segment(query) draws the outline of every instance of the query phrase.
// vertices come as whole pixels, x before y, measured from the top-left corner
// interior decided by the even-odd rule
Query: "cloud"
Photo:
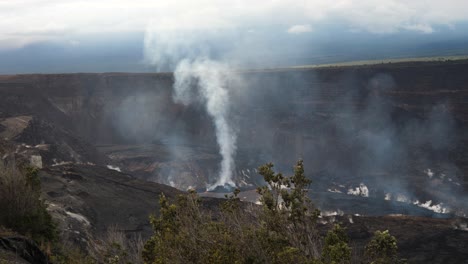
[[[76,40],[69,40],[68,42],[70,46],[76,47],[80,45],[80,42]]]
[[[300,34],[305,33],[312,32],[312,27],[309,25],[293,25],[295,26],[291,26],[287,31],[288,33],[295,34]]]
[[[434,32],[434,30],[430,25],[424,24],[411,24],[413,25],[403,26],[403,28],[404,28],[411,31],[420,31],[418,32],[429,34]]]
[[[282,28],[295,25],[288,29],[292,33],[301,33],[310,28],[317,29],[317,25],[336,21],[343,22],[352,30],[384,34],[407,30],[424,33],[431,33],[435,25],[445,25],[449,26],[462,21],[468,21],[468,0],[415,0],[411,1],[403,0],[339,0],[331,2],[320,0],[297,1],[285,0],[268,1],[264,0],[253,1],[241,0],[237,1],[227,0],[201,0],[197,1],[187,0],[172,1],[168,0],[153,1],[147,0],[107,0],[95,1],[73,0],[64,1],[54,0],[24,0],[20,1],[0,0],[0,39],[9,39],[8,43],[29,43],[36,40],[52,39],[62,36],[74,39],[71,35],[120,32],[143,32],[150,20],[161,29],[175,31],[182,30],[189,31],[236,29],[254,30],[264,27],[275,27]],[[4,45],[0,42],[0,48]]]

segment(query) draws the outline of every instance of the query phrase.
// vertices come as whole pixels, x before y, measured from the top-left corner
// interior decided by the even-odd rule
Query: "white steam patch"
[[[107,168],[111,170],[115,170],[116,171],[121,172],[121,169],[119,167],[110,165],[107,165]]]
[[[70,217],[75,219],[80,222],[84,223],[86,225],[90,225],[90,222],[89,221],[85,216],[78,214],[67,211],[66,210],[66,214]]]
[[[352,195],[360,196],[365,197],[369,197],[369,192],[368,188],[365,184],[361,183],[359,186],[354,189],[348,189],[348,190],[347,194]]]
[[[213,185],[208,187],[208,190],[212,190],[216,187],[229,185],[233,187],[236,186],[232,179],[234,164],[234,156],[237,146],[236,147],[237,136],[230,124],[228,115],[230,107],[228,84],[235,79],[234,73],[229,68],[226,64],[221,63],[207,59],[190,60],[186,59],[179,63],[174,74],[175,78],[174,89],[174,101],[188,105],[200,98],[205,104],[206,109],[208,113],[212,118],[215,126],[217,141],[222,159],[218,179]]]
[[[70,165],[74,164],[83,165],[94,166],[97,164],[90,162],[81,162],[65,161],[56,161],[58,160],[54,158],[53,161],[54,162],[51,166],[53,167],[65,165]]]
[[[319,219],[318,222],[319,223],[323,225],[329,224],[327,223],[329,222],[323,219]]]
[[[428,169],[424,171],[429,178],[432,178],[434,176],[434,172],[429,168]]]
[[[343,193],[341,191],[335,188],[331,189],[333,188],[328,188],[327,190],[328,192],[337,193]]]
[[[385,196],[385,200],[395,200],[395,201],[409,204],[411,203],[419,207],[435,212],[435,213],[446,214],[450,213],[451,211],[449,208],[445,207],[443,203],[435,204],[433,204],[432,200],[427,201],[423,203],[419,202],[419,200],[413,200],[413,201],[405,195],[404,194],[400,194],[392,195],[391,193],[387,193]]]
[[[385,198],[384,199],[388,201],[391,200],[392,195],[390,193],[386,193],[385,196]]]
[[[393,200],[398,202],[407,203],[411,203],[411,199],[406,196],[406,195],[399,193],[398,194],[386,193],[384,199],[388,201]]]
[[[322,211],[320,215],[320,217],[338,216],[343,216],[344,214],[345,213],[341,210],[339,209],[335,211]]]
[[[468,224],[466,223],[459,223],[459,224],[454,226],[454,229],[457,230],[468,231]]]
[[[430,200],[424,203],[420,203],[417,199],[416,201],[412,203],[418,206],[432,211],[438,213],[445,214],[450,213],[450,210],[448,208],[444,207],[442,203],[432,205],[432,200]]]
[[[406,195],[402,194],[397,194],[396,197],[396,201],[406,203],[410,203],[410,200]]]

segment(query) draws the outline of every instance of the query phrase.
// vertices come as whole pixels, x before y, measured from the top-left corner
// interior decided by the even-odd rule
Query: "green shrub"
[[[55,248],[56,253],[51,256],[50,257],[51,263],[58,264],[97,264],[98,262],[80,249],[72,246],[73,245],[60,245]]]
[[[404,263],[403,260],[398,259],[398,252],[397,241],[395,237],[390,234],[388,230],[382,231],[384,232],[378,231],[375,232],[373,237],[366,247],[365,250],[365,254],[369,261],[369,263],[376,264],[385,264]]]
[[[175,202],[171,203],[163,194],[160,198],[160,204],[161,208],[159,217],[151,216],[150,220],[155,234],[146,242],[143,253],[143,260],[147,263],[298,263],[312,263],[318,255],[319,249],[319,239],[315,227],[318,214],[306,196],[306,189],[311,182],[304,175],[302,160],[295,166],[295,175],[288,177],[274,173],[272,164],[268,164],[258,169],[269,186],[258,189],[263,207],[241,204],[237,197],[238,189],[220,206],[220,212],[213,215],[200,206],[201,199],[194,192],[179,196]],[[282,187],[288,186],[287,190]]]
[[[193,190],[186,195],[181,195],[172,202],[162,194],[159,201],[161,207],[159,216],[151,216],[150,220],[155,234],[145,243],[142,255],[144,262],[149,264],[162,263],[283,263],[307,263],[311,264],[334,263],[361,263],[365,260],[363,255],[359,260],[351,260],[351,249],[348,244],[349,240],[343,227],[336,225],[328,233],[323,242],[318,233],[316,223],[320,213],[307,197],[307,190],[312,182],[304,176],[303,162],[299,160],[294,169],[294,175],[288,177],[274,172],[272,163],[259,167],[259,173],[268,185],[257,189],[260,196],[261,206],[243,203],[238,199],[239,190],[235,190],[233,195],[226,196],[227,200],[221,204],[218,211],[210,212],[200,206],[201,200]],[[374,246],[373,240],[368,248],[377,254],[394,256],[394,251]]]
[[[329,230],[325,238],[324,245],[322,252],[322,258],[325,263],[350,263],[351,259],[351,249],[348,245],[349,241],[348,237],[345,232],[345,229],[338,224],[334,225],[333,229]]]
[[[53,221],[51,215],[47,212],[45,203],[40,197],[41,193],[40,180],[38,174],[38,170],[34,168],[25,168],[21,171],[14,166],[6,166],[0,162],[0,213],[0,224],[19,233],[30,237],[37,242],[44,243],[57,240],[57,232],[56,225]]]

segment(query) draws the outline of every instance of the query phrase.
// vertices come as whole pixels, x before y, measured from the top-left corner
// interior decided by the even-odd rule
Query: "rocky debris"
[[[100,166],[80,164],[68,164],[41,169],[40,175],[44,197],[48,204],[48,209],[58,224],[62,233],[61,237],[75,246],[92,251],[96,245],[94,243],[105,235],[109,227],[116,226],[127,234],[139,233],[146,237],[152,232],[149,223],[149,215],[158,212],[159,195],[163,194],[172,199],[181,192],[174,188],[156,183],[143,181],[126,174]]]
[[[0,140],[7,141],[16,148],[14,154],[29,162],[33,166],[40,168],[44,166],[51,166],[66,162],[79,163],[86,163],[101,164],[106,163],[106,158],[102,156],[97,152],[96,148],[65,129],[54,125],[37,117],[29,116],[18,116],[9,118],[0,119]]]
[[[31,120],[32,120],[32,116],[18,116],[14,117],[6,118],[0,122],[0,128],[1,126],[2,130],[0,133],[0,138],[4,139],[5,140],[9,140],[13,139],[19,135],[28,127]]]
[[[95,147],[85,141],[78,136],[73,134],[72,132],[41,119],[37,118],[33,118],[28,126],[15,138],[15,142],[23,143],[38,149],[42,158],[42,162],[49,166],[62,162],[68,162],[85,163],[90,162],[96,164],[104,164],[106,159],[100,156]]]
[[[31,240],[22,236],[2,236],[0,233],[0,262],[7,261],[7,263],[28,264],[48,264],[49,262],[47,255]]]

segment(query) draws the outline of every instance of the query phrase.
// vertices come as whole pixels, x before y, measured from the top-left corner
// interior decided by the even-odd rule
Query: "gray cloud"
[[[0,48],[14,48],[50,38],[56,38],[58,33],[63,35],[105,32],[128,32],[143,31],[150,20],[162,30],[175,31],[203,31],[233,29],[241,29],[249,30],[261,27],[272,26],[294,29],[295,25],[310,25],[313,29],[318,22],[343,21],[351,30],[378,33],[389,33],[406,30],[424,33],[434,32],[434,26],[443,25],[450,27],[459,22],[467,21],[468,2],[456,0],[439,1],[416,0],[412,1],[396,0],[379,1],[371,0],[343,0],[330,2],[318,0],[300,1],[279,0],[275,1],[217,1],[213,0],[197,1],[139,1],[121,0],[85,1],[25,0],[23,1],[0,1],[0,40],[9,40],[4,44],[0,44]]]

